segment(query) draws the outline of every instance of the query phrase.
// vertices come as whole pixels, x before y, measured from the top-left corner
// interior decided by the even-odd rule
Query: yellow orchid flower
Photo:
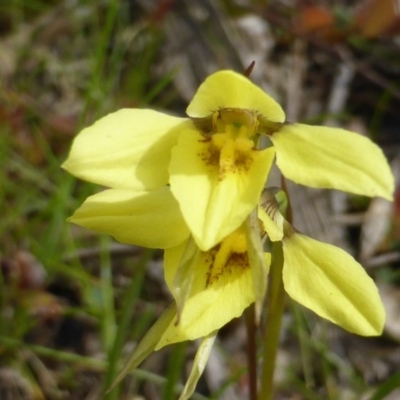
[[[118,241],[148,247],[165,249],[164,271],[168,286],[175,299],[175,306],[167,311],[154,326],[134,354],[130,367],[136,364],[152,351],[174,342],[204,338],[182,398],[189,397],[203,369],[217,330],[244,311],[252,303],[263,304],[270,258],[269,253],[263,254],[254,210],[257,206],[275,156],[277,165],[285,176],[298,183],[314,187],[341,189],[354,193],[391,199],[394,186],[393,176],[381,150],[369,140],[354,133],[338,129],[286,123],[284,113],[279,105],[246,77],[231,71],[220,71],[210,76],[199,88],[187,110],[188,118],[179,118],[151,110],[123,109],[101,119],[78,135],[63,167],[75,176],[111,188],[87,199],[71,218],[72,222],[96,231],[113,235]],[[374,284],[355,260],[341,250],[315,241],[295,231],[274,208],[259,208],[259,216],[271,241],[281,241],[284,255],[283,278],[286,290],[292,298],[348,330],[365,335],[378,334],[382,328],[384,313]],[[268,137],[273,146],[264,149],[260,148],[260,136]]]
[[[263,192],[259,214],[260,218],[263,222],[267,233],[272,241],[281,241],[283,252],[283,283],[286,291],[292,299],[310,309],[320,316],[342,327],[350,332],[365,336],[373,336],[382,334],[385,318],[385,311],[377,287],[361,265],[351,256],[340,248],[310,238],[300,233],[285,220],[279,210],[279,205],[273,193],[267,189]]]

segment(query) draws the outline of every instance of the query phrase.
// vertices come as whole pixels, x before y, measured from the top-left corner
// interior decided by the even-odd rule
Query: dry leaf
[[[354,20],[354,25],[359,34],[366,38],[376,38],[388,33],[400,32],[400,19],[398,5],[395,0],[368,0],[363,6],[355,17]]]

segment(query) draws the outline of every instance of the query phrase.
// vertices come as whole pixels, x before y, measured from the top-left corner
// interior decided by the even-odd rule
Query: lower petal
[[[128,189],[110,189],[91,196],[80,206],[69,220],[74,223],[97,232],[112,235],[117,240],[124,243],[153,248],[167,248],[178,245],[188,238],[189,232],[181,214],[178,204],[167,186],[158,190],[149,192],[139,192]]]
[[[226,262],[216,266],[214,261],[220,257],[221,246],[217,246],[208,252],[199,252],[192,262],[191,268],[195,275],[192,280],[189,295],[184,305],[179,321],[172,322],[161,339],[158,348],[171,343],[187,340],[192,340],[209,335],[213,331],[217,330],[234,318],[239,317],[248,306],[255,301],[255,296],[252,272],[248,262],[247,253],[241,255],[237,254],[230,258],[227,258]],[[176,296],[176,285],[174,279],[179,267],[179,263],[186,249],[186,242],[179,246],[166,250],[164,263],[165,275],[168,286]]]
[[[344,251],[334,246],[317,241],[295,232],[293,235],[283,240],[284,263],[283,272],[283,278],[285,289],[292,298],[321,316],[351,332],[365,336],[379,335],[382,331],[385,318],[385,312],[376,286],[360,264]]]
[[[203,156],[208,150],[209,143],[198,132],[189,130],[181,135],[177,145],[172,151],[170,170],[170,178],[171,190],[179,203],[184,217],[195,240],[199,247],[205,251],[214,246],[240,226],[258,202],[260,196],[268,175],[274,156],[274,152],[272,148],[260,151],[252,151],[251,162],[246,171],[236,171],[227,173],[222,180],[218,173],[218,168],[204,160]]]
[[[288,124],[271,136],[277,155],[277,165],[285,176],[297,183],[313,187],[324,188],[331,188],[371,197],[378,196],[391,200],[394,188],[394,179],[387,161],[380,148],[367,138],[355,133],[341,129],[335,128],[297,124]]]

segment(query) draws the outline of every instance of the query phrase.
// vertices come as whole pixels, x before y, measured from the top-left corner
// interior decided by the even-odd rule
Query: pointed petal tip
[[[60,168],[72,175],[75,176],[77,175],[74,172],[74,164],[75,164],[71,159],[70,154],[65,161],[60,165]]]
[[[364,336],[377,336],[382,332],[385,319],[385,311],[377,288],[374,282],[368,275],[362,266],[351,256],[341,249],[331,245],[314,240],[299,233],[295,233],[283,241],[284,263],[283,278],[285,289],[293,299],[313,311],[320,316],[340,326],[350,332]]]
[[[60,165],[61,170],[62,169],[67,170],[68,158]]]
[[[392,173],[392,180],[387,189],[383,191],[383,193],[379,196],[391,202],[395,201],[394,200],[395,186],[395,179]]]

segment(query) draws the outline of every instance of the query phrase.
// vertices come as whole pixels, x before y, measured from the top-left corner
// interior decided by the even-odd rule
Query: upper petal
[[[219,243],[222,239],[240,226],[258,202],[262,190],[268,175],[274,156],[274,150],[271,148],[260,151],[253,150],[246,169],[239,169],[227,172],[223,179],[218,175],[218,168],[204,160],[204,155],[208,150],[208,143],[197,131],[189,130],[180,136],[177,146],[172,150],[172,157],[170,167],[170,178],[171,190],[178,201],[185,219],[199,247],[203,250],[207,250]]]
[[[394,179],[387,161],[380,148],[367,138],[355,133],[337,128],[314,126],[299,124],[288,124],[270,137],[276,149],[277,159],[277,165],[285,176],[297,183],[313,187],[326,188],[331,188],[368,196],[380,196],[392,200],[394,188]]]
[[[291,237],[286,237],[283,241],[284,262],[283,273],[284,288],[293,299],[314,311],[314,312],[351,332],[366,336],[378,335],[382,333],[385,317],[385,312],[376,286],[360,264],[344,251],[334,246],[316,241],[301,234],[294,233]]]
[[[186,119],[174,117],[155,111],[143,109],[123,109],[102,118],[93,125],[83,130],[74,140],[70,154],[62,167],[75,176],[88,181],[106,186],[117,188],[131,188],[151,190],[165,185],[168,181],[168,167],[170,160],[170,152],[176,141],[183,127],[191,126],[191,122]]]
[[[110,189],[89,197],[75,212],[69,221],[89,229],[114,236],[120,242],[153,248],[166,248],[178,245],[188,238],[189,232],[181,214],[178,204],[167,186],[158,190],[149,192],[140,192],[129,189]]]
[[[255,111],[272,122],[283,122],[285,118],[285,114],[279,104],[261,89],[244,76],[229,70],[217,72],[208,77],[201,85],[187,109],[187,113],[190,117],[197,118],[203,118],[211,115],[218,110],[226,108],[233,108],[251,110]]]

